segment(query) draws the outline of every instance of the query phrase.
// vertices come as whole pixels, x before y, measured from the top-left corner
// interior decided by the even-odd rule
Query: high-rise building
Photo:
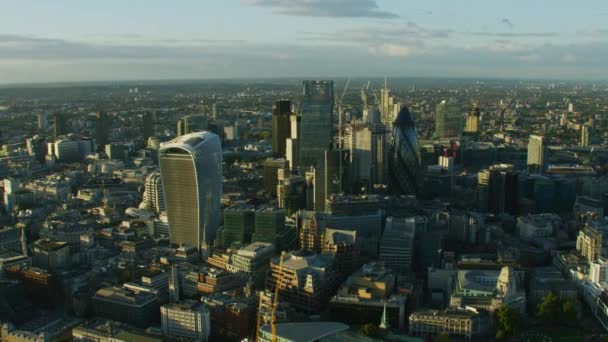
[[[440,138],[459,137],[462,133],[464,126],[464,119],[461,105],[455,99],[451,99],[448,101],[443,101],[436,106],[435,129],[435,137]]]
[[[408,274],[412,269],[414,249],[414,240],[416,231],[415,217],[411,218],[402,218],[388,217],[386,221],[386,226],[381,239],[380,246],[379,257],[386,267],[391,269],[395,274]]]
[[[401,108],[401,103],[395,102],[395,98],[392,96],[390,96],[390,91],[385,84],[384,88],[380,90],[380,102],[379,106],[380,112],[381,122],[388,127],[392,127],[393,124]]]
[[[305,167],[322,164],[324,156],[324,151],[328,149],[331,145],[333,140],[333,114],[334,104],[333,81],[303,81],[303,99],[300,129],[298,138],[300,150],[300,166]]]
[[[291,137],[291,102],[288,100],[279,100],[273,105],[272,120],[272,141],[273,157],[278,158],[286,158],[286,140]]]
[[[479,211],[497,214],[501,214],[505,213],[513,215],[517,214],[518,206],[518,174],[514,170],[513,165],[507,164],[497,164],[489,167],[488,169],[482,170],[478,173],[477,198]]]
[[[477,136],[479,133],[479,126],[480,112],[479,108],[476,107],[471,109],[471,110],[467,116],[464,130],[463,135],[473,136]]]
[[[161,328],[164,336],[176,340],[183,340],[203,342],[208,341],[211,327],[209,310],[205,307],[203,303],[196,301],[186,301],[188,302],[165,304],[160,307],[161,317]]]
[[[416,194],[418,190],[418,176],[420,165],[420,152],[416,130],[414,122],[407,107],[403,106],[394,124],[392,143],[388,160],[389,186],[389,191],[395,195]]]
[[[286,175],[282,178],[280,174],[279,176],[277,188],[277,201],[278,207],[286,210],[286,214],[289,216],[298,210],[302,209],[306,209],[307,202],[306,199],[307,185],[304,177],[297,175]]]
[[[46,130],[48,127],[48,117],[46,113],[39,113],[37,116],[38,129],[41,130]]]
[[[276,194],[278,182],[278,172],[280,169],[287,170],[289,169],[289,162],[284,158],[277,158],[275,159],[271,158],[267,158],[264,162],[264,190],[268,193],[274,196]]]
[[[315,168],[314,189],[314,208],[318,211],[325,211],[325,202],[332,194],[336,194],[342,192],[347,182],[346,175],[349,168],[349,154],[347,150],[326,150],[325,152],[323,161]],[[340,170],[340,162],[342,165],[342,170]]]
[[[158,172],[153,172],[146,178],[144,191],[143,200],[147,207],[153,211],[158,214],[161,212],[166,210],[163,189],[161,174]]]
[[[108,140],[110,127],[109,118],[105,112],[100,111],[96,113],[95,128],[95,142],[97,147],[96,150],[98,152],[103,152],[106,144],[110,141]]]
[[[44,164],[46,155],[47,146],[45,142],[45,137],[41,135],[35,135],[35,136],[26,140],[26,145],[27,151],[29,155],[34,157],[39,163]]]
[[[143,142],[147,142],[150,137],[154,136],[154,128],[155,122],[153,114],[150,112],[145,112],[142,116],[142,130]]]
[[[287,138],[285,144],[285,158],[289,161],[289,165],[290,169],[295,170],[299,166],[300,156],[300,130],[301,116],[294,113],[290,117],[290,137]]]
[[[195,132],[201,132],[207,130],[209,127],[209,121],[207,116],[203,114],[195,114],[191,115],[187,115],[178,121],[177,126],[177,137],[188,134]]]
[[[354,122],[348,124],[345,130],[345,141],[344,148],[350,151],[351,177],[356,193],[363,187],[366,191],[371,187],[372,179],[372,165],[373,137],[372,130],[362,122]]]
[[[212,245],[219,223],[221,190],[222,186],[222,153],[220,141],[218,136],[209,132],[197,132],[178,137],[162,145],[159,154],[161,175],[169,225],[171,244],[188,244],[205,250]]]
[[[591,127],[587,125],[582,125],[581,128],[581,136],[580,145],[581,147],[585,147],[589,146],[590,142],[590,139]]]
[[[66,120],[65,116],[59,113],[55,113],[53,116],[54,125],[53,138],[54,141],[57,141],[57,138],[62,135],[67,133],[66,128]]]
[[[541,173],[544,171],[545,159],[545,154],[544,137],[537,135],[530,135],[529,139],[527,157],[527,163],[528,169],[530,173]]]

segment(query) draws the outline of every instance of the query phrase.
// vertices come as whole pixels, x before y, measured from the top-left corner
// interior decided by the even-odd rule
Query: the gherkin
[[[420,152],[416,130],[414,122],[407,107],[404,106],[398,114],[393,126],[392,139],[389,155],[388,166],[389,164],[389,191],[395,195],[416,195],[419,191],[417,180],[420,167]]]

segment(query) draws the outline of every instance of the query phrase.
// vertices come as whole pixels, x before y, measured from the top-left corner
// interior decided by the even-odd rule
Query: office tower
[[[476,108],[472,108],[466,118],[465,128],[463,134],[463,135],[468,136],[477,136],[479,133],[479,124],[480,112],[479,108],[475,107]]]
[[[186,244],[207,250],[213,243],[219,222],[221,189],[222,189],[222,151],[219,136],[209,132],[197,132],[178,137],[162,145],[159,153],[160,167],[170,232],[170,241],[174,244]]]
[[[581,135],[580,146],[583,147],[588,147],[590,142],[590,139],[591,127],[587,125],[582,125],[581,128]]]
[[[416,129],[408,108],[404,106],[401,110],[394,124],[392,143],[388,160],[389,186],[389,191],[395,195],[417,194],[418,189],[418,173],[420,165],[420,153],[417,136]]]
[[[177,137],[188,134],[195,132],[199,132],[206,131],[209,127],[208,117],[203,114],[195,114],[191,115],[187,115],[178,121],[177,126]]]
[[[165,304],[160,307],[161,317],[161,328],[164,336],[173,340],[183,340],[205,342],[209,340],[211,328],[210,313],[203,303],[191,300],[180,303]]]
[[[324,158],[315,169],[314,198],[314,206],[316,211],[325,211],[325,200],[333,194],[341,193],[345,188],[346,190],[345,184],[347,181],[347,172],[349,168],[349,152],[346,150],[326,150],[324,154]],[[340,174],[340,163],[342,163],[342,174]]]
[[[105,150],[104,148],[105,153],[108,158],[108,159],[119,160],[126,160],[127,158],[127,149],[125,145],[121,143],[110,143],[105,145]]]
[[[488,169],[481,170],[478,174],[477,195],[477,207],[482,212],[497,214],[501,214],[505,213],[513,215],[517,214],[518,208],[518,174],[514,170],[513,165],[506,164],[491,165]]]
[[[577,251],[591,263],[599,259],[602,255],[602,243],[603,235],[600,231],[593,227],[589,226],[585,226],[579,233],[577,238],[576,247]]]
[[[277,188],[277,201],[278,207],[286,210],[286,214],[289,216],[297,211],[301,209],[306,209],[306,181],[304,177],[297,175],[288,175],[288,174],[283,177],[279,176]]]
[[[108,144],[108,139],[110,127],[109,119],[106,113],[100,111],[96,113],[95,128],[95,142],[97,147],[96,150],[98,152],[103,152],[106,144]]]
[[[573,103],[569,103],[568,106],[568,112],[573,113],[574,111],[574,107]]]
[[[46,130],[48,127],[48,118],[46,113],[40,113],[38,114],[37,115],[37,119],[38,129],[41,130]]]
[[[64,270],[69,268],[71,259],[70,256],[70,249],[68,243],[64,241],[54,241],[47,238],[43,238],[35,241],[32,245],[32,265],[38,267],[48,270],[52,272],[56,272],[59,270]]]
[[[325,213],[317,211],[306,211],[302,210],[297,213],[296,219],[296,223],[299,233],[299,248],[317,252],[321,252],[323,244],[323,239],[327,226]]]
[[[303,81],[303,99],[300,129],[298,138],[300,150],[300,161],[299,166],[303,167],[314,166],[322,164],[324,156],[324,151],[328,149],[331,145],[333,140],[333,114],[334,104],[333,81]]]
[[[287,138],[285,142],[285,158],[288,160],[290,169],[295,170],[299,166],[300,154],[300,147],[299,132],[300,128],[301,116],[295,114],[295,113],[290,116],[290,137]]]
[[[59,113],[55,113],[53,117],[54,125],[53,135],[54,141],[58,141],[57,140],[58,137],[67,133],[66,128],[66,120],[65,116]]]
[[[44,164],[45,160],[47,147],[44,136],[39,135],[35,135],[35,136],[26,140],[26,146],[28,154],[36,159],[39,163]]]
[[[273,105],[272,118],[272,142],[273,158],[286,158],[286,140],[291,137],[291,102],[288,100],[279,100]]]
[[[82,157],[80,150],[79,142],[68,138],[59,140],[52,144],[53,150],[49,150],[48,153],[52,154],[56,157],[59,162],[72,162],[79,161]]]
[[[218,120],[219,114],[219,109],[217,103],[213,103],[212,108],[212,119],[214,120]]]
[[[390,149],[389,139],[390,135],[387,129],[389,126],[382,124],[370,124],[372,142],[372,184],[386,184],[388,177],[388,160]]]
[[[143,141],[147,143],[148,139],[154,136],[154,129],[155,121],[153,116],[151,112],[145,112],[142,116],[142,131]]]
[[[390,96],[390,90],[386,88],[386,82],[385,87],[380,90],[380,101],[379,108],[381,123],[391,128],[401,108],[402,104],[395,102],[395,98],[392,96]]]
[[[272,196],[276,196],[278,180],[278,170],[280,169],[289,170],[289,164],[287,160],[283,158],[277,158],[275,159],[271,158],[267,158],[264,162],[263,166],[264,168],[264,190]]]
[[[344,148],[350,152],[351,176],[354,191],[358,192],[363,189],[362,192],[366,192],[371,188],[372,178],[372,130],[361,121],[349,123],[345,129],[345,139]]]
[[[527,157],[527,164],[529,172],[532,173],[542,174],[544,170],[545,160],[545,154],[544,137],[537,135],[530,135],[529,139]]]
[[[248,280],[253,286],[254,288],[259,289],[263,287],[266,274],[269,268],[270,260],[274,253],[275,249],[271,243],[257,242],[248,245],[240,249],[234,254],[231,257],[232,264],[238,271],[243,272]]]
[[[388,217],[386,221],[386,225],[380,244],[379,257],[386,267],[390,269],[397,274],[408,274],[412,269],[415,233],[415,218],[402,218]]]
[[[269,207],[261,207],[256,210],[255,215],[255,232],[252,237],[252,242],[260,242],[275,243],[275,239],[285,230],[285,210]]]
[[[464,126],[464,119],[462,113],[462,107],[455,99],[451,99],[448,101],[444,100],[436,106],[435,129],[435,137],[440,138],[459,137],[462,133]]]
[[[235,242],[250,243],[255,229],[255,208],[253,205],[245,204],[238,204],[224,209],[224,222],[222,232],[222,246],[227,249],[231,244]]]
[[[160,214],[161,212],[166,210],[163,189],[161,174],[158,172],[154,172],[146,177],[144,194],[143,196],[143,200],[146,205],[146,207],[154,211],[155,213]]]

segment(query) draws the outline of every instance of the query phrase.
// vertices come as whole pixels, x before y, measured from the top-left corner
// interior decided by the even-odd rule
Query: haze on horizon
[[[570,79],[606,80],[608,73],[608,8],[602,0],[578,1],[553,0],[494,2],[475,0],[464,2],[437,0],[270,0],[174,1],[148,0],[89,2],[70,0],[48,1],[2,1],[5,15],[0,23],[0,83],[65,82],[77,81],[284,77],[354,77],[376,75],[423,77],[464,77]]]

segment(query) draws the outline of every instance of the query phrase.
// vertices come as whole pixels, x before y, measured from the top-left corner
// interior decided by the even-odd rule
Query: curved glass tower
[[[221,144],[218,136],[209,132],[197,132],[178,137],[161,145],[159,152],[160,167],[166,208],[169,224],[170,241],[174,244],[187,244],[204,250],[212,245],[220,220],[220,202],[222,182],[222,153]]]
[[[403,106],[396,118],[393,126],[392,143],[389,152],[388,170],[389,178],[389,190],[392,194],[397,195],[417,194],[418,190],[417,178],[420,165],[420,151],[414,122],[407,107]]]

